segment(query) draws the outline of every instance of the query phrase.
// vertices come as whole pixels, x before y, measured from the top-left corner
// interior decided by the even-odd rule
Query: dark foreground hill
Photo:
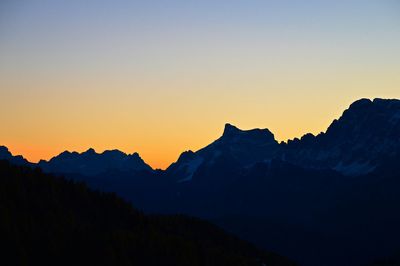
[[[82,183],[76,183],[44,173],[40,170],[21,166],[14,166],[5,161],[0,161],[0,249],[2,265],[202,265],[292,265],[292,263],[284,258],[274,254],[261,251],[249,244],[225,233],[217,227],[198,219],[181,216],[147,216],[136,210],[129,204],[113,194],[96,192],[89,189]]]

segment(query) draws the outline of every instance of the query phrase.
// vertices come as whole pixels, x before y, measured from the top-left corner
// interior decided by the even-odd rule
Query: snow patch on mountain
[[[201,157],[196,157],[196,158],[188,162],[183,163],[179,168],[179,170],[184,170],[186,175],[186,177],[177,181],[179,183],[188,181],[192,180],[194,174],[197,170],[199,166],[203,163],[204,159]]]
[[[399,122],[400,120],[400,110],[399,110],[395,113],[394,113],[390,121],[395,124]]]
[[[353,162],[349,164],[344,164],[343,162],[339,162],[333,169],[347,176],[357,176],[370,173],[371,172],[377,167],[373,165],[372,165],[368,162],[362,162],[364,163],[357,162]]]

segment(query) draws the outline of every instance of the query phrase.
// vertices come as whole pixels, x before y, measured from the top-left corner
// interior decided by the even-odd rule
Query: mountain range
[[[100,154],[96,153],[92,148],[83,153],[71,152],[66,151],[48,161],[41,160],[37,165],[48,172],[69,173],[77,173],[90,176],[100,174],[109,171],[119,171],[123,172],[134,171],[141,171],[146,170],[151,172],[152,168],[144,162],[138,153],[126,154],[118,150],[107,150]]]
[[[171,164],[165,171],[151,169],[137,154],[128,155],[119,151],[107,151],[99,155],[91,149],[83,153],[65,152],[47,161],[42,161],[36,165],[29,163],[21,157],[13,157],[4,146],[0,151],[0,158],[7,159],[19,164],[26,164],[41,167],[44,171],[63,175],[74,180],[84,181],[93,188],[115,192],[134,203],[137,208],[149,213],[182,213],[206,219],[261,247],[283,254],[304,265],[361,265],[382,257],[390,256],[400,250],[398,240],[400,236],[400,215],[398,211],[400,204],[400,107],[400,100],[373,99],[362,99],[353,103],[338,119],[333,121],[326,131],[317,135],[307,134],[300,138],[279,143],[268,129],[241,130],[230,124],[226,124],[222,136],[211,144],[195,152],[189,151],[183,152],[175,163]]]
[[[400,144],[399,138],[400,105],[399,100],[370,99],[362,99],[353,103],[338,120],[334,120],[327,130],[315,136],[309,133],[300,138],[278,143],[271,132],[267,129],[241,130],[230,124],[226,124],[222,136],[217,140],[206,147],[196,152],[189,151],[182,153],[178,160],[165,171],[174,174],[177,178],[181,176],[180,182],[190,180],[198,169],[202,166],[213,164],[215,160],[228,157],[235,161],[236,167],[248,167],[255,163],[277,159],[307,168],[318,169],[331,169],[349,176],[363,175],[372,171],[388,156],[392,156],[399,150]],[[126,154],[117,150],[109,150],[99,154],[90,149],[82,153],[66,151],[48,161],[41,160],[38,165],[45,170],[50,172],[71,173],[86,175],[95,175],[110,171],[152,171],[151,167],[142,160],[138,153]],[[4,145],[0,150],[0,158],[12,158],[17,163],[28,163],[22,156],[12,157]]]

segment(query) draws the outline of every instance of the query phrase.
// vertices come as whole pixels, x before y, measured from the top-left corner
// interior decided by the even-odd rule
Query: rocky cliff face
[[[400,152],[400,100],[388,100],[376,99],[372,101],[367,99],[362,99],[353,103],[343,114],[338,120],[334,120],[325,133],[322,133],[316,136],[308,135],[303,136],[300,140],[293,140],[282,146],[280,153],[281,158],[285,160],[304,167],[321,168],[327,168],[336,170],[347,175],[361,175],[372,171],[389,157],[394,156]]]
[[[334,170],[346,175],[355,176],[369,173],[389,157],[394,156],[400,152],[400,100],[362,99],[353,103],[338,120],[334,120],[327,131],[316,136],[309,134],[304,135],[301,139],[290,140],[286,143],[278,144],[273,135],[268,129],[241,130],[231,124],[226,124],[223,135],[217,140],[208,146],[192,154],[191,159],[184,162],[185,165],[196,165],[196,167],[188,167],[187,174],[193,176],[193,172],[202,166],[211,165],[220,157],[230,161],[233,167],[247,167],[258,162],[263,162],[276,159],[307,168]],[[169,169],[173,175],[173,169],[182,169],[180,159]],[[185,171],[181,171],[179,175],[182,176]]]

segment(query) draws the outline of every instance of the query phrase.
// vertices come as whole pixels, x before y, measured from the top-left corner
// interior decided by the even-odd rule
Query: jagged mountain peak
[[[11,156],[11,152],[9,150],[6,146],[0,146],[0,157],[2,157]]]
[[[75,151],[71,152],[67,150],[52,158],[53,159],[79,157],[85,156],[106,157],[111,157],[118,158],[124,157],[137,158],[141,158],[139,154],[140,153],[135,152],[131,154],[128,154],[117,149],[107,150],[104,151],[100,153],[96,152],[94,148],[89,148],[89,149],[85,151],[80,153]]]
[[[334,120],[327,130],[326,134],[339,134],[337,133],[345,134],[349,137],[354,137],[354,133],[368,134],[377,133],[377,129],[380,127],[390,127],[394,124],[400,122],[400,100],[375,98],[373,101],[369,99],[361,99],[351,104],[349,108],[345,110],[340,118]]]
[[[392,156],[400,151],[400,100],[384,99],[377,98],[373,100],[363,98],[354,102],[345,110],[340,118],[334,120],[328,128],[326,132],[322,133],[315,137],[309,136],[305,138],[289,141],[287,146],[281,151],[282,157],[293,163],[307,167],[326,168],[334,169],[348,175],[358,175],[367,173],[374,170],[382,161],[387,156]]]
[[[385,155],[392,155],[400,152],[400,100],[376,98],[372,100],[364,98],[354,102],[345,110],[340,118],[334,120],[326,131],[315,136],[309,133],[300,138],[296,138],[285,143],[278,144],[273,135],[268,129],[257,128],[248,130],[243,130],[232,124],[226,123],[221,137],[207,146],[195,152],[190,151],[183,152],[173,167],[169,167],[170,170],[181,164],[193,172],[202,165],[209,166],[222,161],[237,165],[245,166],[258,162],[278,158],[305,167],[338,169],[342,171],[362,165],[369,171],[379,164],[378,159]],[[38,165],[58,172],[59,169],[80,171],[96,173],[105,169],[147,169],[151,171],[151,167],[144,162],[138,153],[128,154],[118,150],[107,150],[98,154],[92,147],[82,153],[66,151],[52,158],[49,162],[41,161]],[[0,145],[0,158],[15,158],[6,147]],[[18,160],[23,161],[21,156]]]
[[[397,105],[399,108],[400,102],[400,100],[398,99],[394,99],[376,98],[372,99],[372,100],[368,98],[362,98],[358,100],[357,100],[350,104],[349,108],[347,109],[360,109],[372,106],[380,106],[386,108],[390,108]]]
[[[223,134],[220,140],[233,140],[237,141],[244,140],[252,140],[258,142],[275,142],[275,138],[272,132],[265,128],[266,129],[261,129],[257,128],[248,130],[243,130],[231,124],[227,123],[225,125]]]
[[[92,155],[97,154],[97,153],[93,148],[89,148],[88,150],[83,153],[83,154],[87,154]]]
[[[151,167],[145,163],[138,153],[128,154],[116,149],[112,150],[107,150],[101,153],[97,153],[93,148],[90,148],[86,151],[81,153],[65,151],[59,155],[54,157],[49,162],[41,161],[39,164],[43,169],[50,172],[67,173],[76,173],[86,175],[96,175],[110,170],[127,171],[138,171],[145,170],[152,171]]]
[[[356,101],[351,104],[348,109],[344,111],[344,113],[355,112],[359,111],[364,112],[375,111],[373,112],[380,111],[380,112],[385,111],[390,112],[394,110],[400,110],[400,100],[396,99],[390,99],[376,98],[372,100],[367,98],[363,98],[361,99]]]
[[[196,155],[193,151],[189,150],[188,151],[184,151],[180,156],[179,155],[178,162],[186,162],[191,160],[196,157]]]
[[[242,130],[241,130],[235,126],[229,123],[226,123],[224,127],[223,135],[229,135],[227,136],[234,134],[242,132]]]
[[[26,160],[23,156],[19,155],[14,156],[9,150],[6,146],[0,146],[0,160],[7,160],[17,165],[31,165],[31,163]]]

